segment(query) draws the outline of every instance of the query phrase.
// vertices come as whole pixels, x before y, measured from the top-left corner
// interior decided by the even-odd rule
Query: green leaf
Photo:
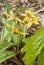
[[[4,43],[0,44],[0,53],[7,49],[8,48],[15,45],[13,44],[15,43],[3,42]]]
[[[26,9],[26,7],[25,5],[22,9],[22,13],[25,13]]]
[[[15,56],[15,52],[9,51],[4,51],[0,53],[0,63],[1,63],[10,58],[14,56]]]
[[[1,37],[1,41],[6,41],[10,42],[12,34],[14,33],[6,27],[4,27],[2,31]]]
[[[44,29],[41,29],[37,31],[31,38],[27,38],[25,41],[24,39],[25,45],[21,50],[21,52],[26,52],[24,58],[23,58],[25,62],[26,65],[31,65],[34,61],[40,52],[44,45]]]
[[[5,4],[5,6],[8,14],[9,12],[10,14],[10,10],[12,9],[12,6],[8,3]]]
[[[44,47],[41,51],[40,56],[39,54],[38,65],[44,65]]]
[[[19,34],[14,34],[13,33],[12,38],[13,43],[15,43],[15,45],[20,44],[21,38]]]
[[[1,17],[1,22],[4,26],[5,25],[7,24],[7,20],[6,19]]]

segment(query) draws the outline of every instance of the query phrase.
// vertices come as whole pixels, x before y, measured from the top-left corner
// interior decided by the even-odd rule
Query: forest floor
[[[22,9],[25,5],[26,6],[26,10],[30,9],[31,7],[32,11],[33,11],[37,14],[36,15],[40,17],[39,23],[41,24],[35,25],[34,24],[29,28],[28,32],[29,30],[30,36],[34,34],[35,31],[43,27],[44,27],[44,0],[12,0],[14,1],[10,0],[0,0],[0,15],[2,15],[3,10],[4,12],[5,6],[6,1],[7,2],[11,4],[13,8],[14,11],[16,7],[17,9],[18,7],[18,9],[20,13]],[[4,62],[2,65],[24,65],[21,59],[20,61],[19,59],[15,57],[16,58],[12,58]],[[37,59],[36,62],[35,61],[34,65],[37,65]],[[0,28],[0,34],[2,29],[3,28]],[[0,26],[2,26],[1,22],[0,21]]]

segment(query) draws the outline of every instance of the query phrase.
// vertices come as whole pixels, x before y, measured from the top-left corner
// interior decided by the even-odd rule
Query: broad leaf
[[[15,56],[15,52],[9,51],[4,51],[0,53],[0,63],[1,63],[10,58],[14,56]]]
[[[23,58],[26,64],[27,65],[31,65],[33,63],[37,56],[40,52],[43,47],[44,43],[44,29],[41,29],[37,31],[32,37],[25,40],[24,43],[25,41],[25,45],[21,50],[21,52],[25,52],[25,54],[24,58]]]
[[[44,47],[41,51],[38,61],[38,65],[44,65]]]

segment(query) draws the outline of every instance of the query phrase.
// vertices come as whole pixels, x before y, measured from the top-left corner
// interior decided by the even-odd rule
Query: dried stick
[[[38,14],[39,12],[44,11],[44,7],[41,9],[40,9],[33,14]]]

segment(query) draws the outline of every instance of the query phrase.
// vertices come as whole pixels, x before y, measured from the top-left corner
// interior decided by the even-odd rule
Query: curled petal
[[[35,16],[33,12],[32,12],[29,8],[28,13],[32,18],[35,18]]]
[[[35,12],[32,12],[29,8],[28,13],[33,19],[39,20],[38,19],[40,18],[33,13]]]

